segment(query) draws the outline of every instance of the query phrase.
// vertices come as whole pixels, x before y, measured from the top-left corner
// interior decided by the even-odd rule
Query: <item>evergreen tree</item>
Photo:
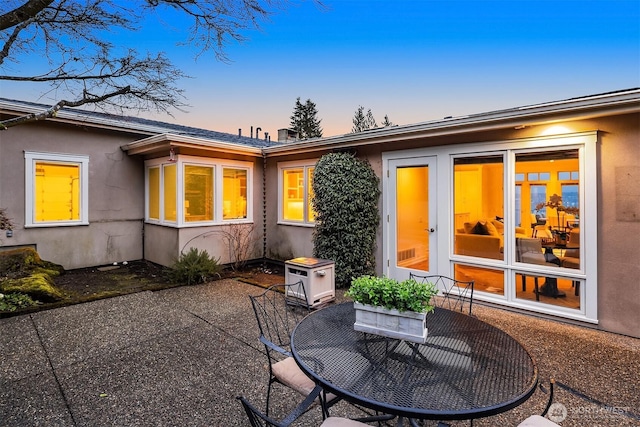
[[[378,126],[370,108],[365,116],[364,111],[364,107],[360,105],[354,116],[353,121],[352,133],[356,133],[371,129],[377,128]],[[389,120],[388,115],[385,115],[384,120],[382,124],[384,127],[393,125],[393,123]]]
[[[368,127],[366,127],[366,119],[364,113],[364,107],[360,105],[356,112],[352,121],[353,121],[352,133],[356,133],[361,132],[368,129]]]
[[[365,123],[366,129],[373,129],[377,127],[377,123],[374,117],[373,116],[371,109],[369,109],[366,116]]]
[[[391,122],[387,114],[386,116],[385,114],[384,119],[382,123],[382,126],[385,127],[393,126],[394,124],[395,123]]]
[[[293,114],[290,118],[291,119],[290,128],[297,132],[300,139],[307,139],[311,138],[322,137],[322,129],[320,126],[321,120],[317,118],[317,111],[316,104],[309,99],[303,105],[301,102],[299,97],[298,97],[295,104]]]

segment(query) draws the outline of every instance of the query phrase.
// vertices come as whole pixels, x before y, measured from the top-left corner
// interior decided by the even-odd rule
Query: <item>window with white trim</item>
[[[32,152],[25,152],[25,227],[63,226],[88,225],[88,170],[89,156],[81,155]]]
[[[279,190],[279,221],[284,223],[307,224],[312,225],[315,221],[315,214],[311,202],[313,195],[312,183],[316,160],[301,162],[286,162],[278,164]]]
[[[173,162],[163,158],[145,162],[146,213],[145,218],[147,222],[179,227],[208,225],[232,222],[246,222],[252,220],[251,195],[252,163],[244,162],[183,156],[178,156]]]

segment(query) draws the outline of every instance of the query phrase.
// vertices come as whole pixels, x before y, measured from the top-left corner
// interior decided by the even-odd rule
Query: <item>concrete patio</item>
[[[259,407],[263,407],[268,373],[263,348],[258,341],[257,327],[248,295],[261,293],[261,288],[233,280],[222,280],[203,285],[182,287],[155,292],[150,291],[0,320],[0,426],[243,426],[248,424],[236,396],[242,394]],[[528,348],[538,365],[541,382],[546,385],[552,377],[608,405],[604,407],[577,398],[563,390],[558,390],[555,401],[565,404],[568,414],[562,426],[581,426],[640,425],[640,420],[619,415],[620,411],[640,412],[640,340],[476,304],[473,312],[480,318],[508,332]],[[548,396],[538,389],[530,399],[519,407],[498,416],[474,421],[475,426],[514,426],[531,414],[540,414]],[[299,399],[298,395],[276,386],[277,394],[274,415],[286,413]],[[313,410],[301,418],[296,425],[305,426],[320,425],[320,410]],[[332,414],[348,416],[363,415],[345,402],[334,407]],[[470,425],[466,421],[451,425]]]

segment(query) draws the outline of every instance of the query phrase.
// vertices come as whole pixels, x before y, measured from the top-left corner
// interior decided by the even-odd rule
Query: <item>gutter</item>
[[[579,98],[472,115],[454,117],[408,125],[385,127],[362,132],[290,143],[262,149],[268,155],[275,155],[310,152],[331,149],[339,147],[349,147],[403,141],[424,138],[459,134],[480,131],[496,130],[544,123],[551,121],[593,118],[608,115],[616,115],[640,112],[640,89],[634,89],[629,91],[598,95],[585,98]]]

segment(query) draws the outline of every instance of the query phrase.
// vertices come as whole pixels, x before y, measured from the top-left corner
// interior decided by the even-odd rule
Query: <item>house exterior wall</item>
[[[49,122],[41,122],[16,126],[0,133],[0,207],[6,208],[7,214],[14,222],[13,237],[0,236],[2,247],[34,245],[42,258],[60,264],[66,269],[72,269],[142,258],[142,238],[144,201],[143,184],[144,180],[142,160],[127,156],[119,147],[140,137],[131,135]],[[89,155],[89,225],[77,226],[25,228],[25,160],[24,151]]]
[[[598,170],[586,172],[596,174],[598,198],[598,256],[597,292],[598,304],[598,323],[595,328],[640,338],[640,289],[637,279],[640,275],[640,246],[637,242],[640,233],[640,114],[630,114],[575,121],[569,120],[553,124],[564,126],[555,131],[575,133],[598,130]],[[304,156],[289,156],[269,157],[267,172],[267,254],[283,260],[288,257],[307,256],[313,253],[312,227],[281,225],[277,223],[277,206],[273,204],[278,198],[278,161],[318,158],[328,151],[308,153]],[[355,148],[358,157],[367,159],[379,177],[382,172],[382,153],[397,150],[464,143],[477,144],[480,151],[483,142],[511,140],[541,136],[550,130],[550,125],[540,125],[517,129],[507,129],[396,142],[392,144],[371,145]],[[383,274],[383,238],[379,231],[376,258],[377,274]]]
[[[235,156],[230,158],[236,160],[251,161],[253,170],[252,177],[252,198],[250,202],[253,208],[252,221],[241,220],[220,225],[190,226],[180,228],[149,223],[144,223],[144,258],[152,262],[166,266],[171,266],[182,253],[187,251],[191,248],[195,248],[201,251],[206,250],[211,257],[218,260],[220,264],[228,264],[237,262],[241,259],[248,260],[263,257],[263,200],[262,159]],[[229,158],[225,155],[207,155],[217,158]]]

